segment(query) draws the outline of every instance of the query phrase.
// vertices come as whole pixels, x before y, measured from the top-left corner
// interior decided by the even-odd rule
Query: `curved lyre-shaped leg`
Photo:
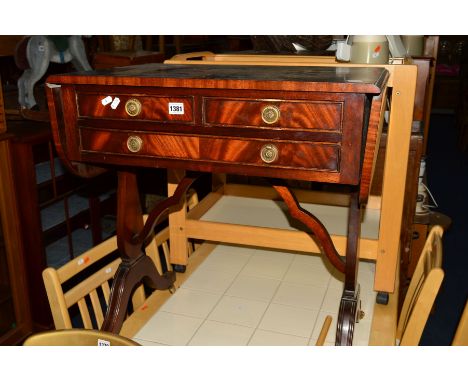
[[[112,286],[109,304],[107,310],[105,319],[101,328],[103,331],[119,333],[127,312],[127,306],[134,288],[142,281],[151,288],[159,290],[168,289],[172,287],[175,281],[175,273],[169,272],[161,276],[156,269],[151,259],[142,252],[135,260],[123,259],[115,275],[114,282]]]
[[[274,184],[273,186],[275,189],[285,202],[288,208],[290,215],[308,227],[315,236],[324,253],[330,261],[333,266],[339,271],[343,273],[345,272],[345,264],[337,252],[328,232],[319,219],[309,212],[301,208],[291,191],[287,186]]]
[[[109,304],[101,330],[118,333],[122,325],[127,311],[128,303],[135,286],[141,282],[153,289],[160,290],[169,289],[173,286],[175,279],[175,273],[171,272],[160,275],[150,258],[144,253],[143,248],[155,225],[161,216],[167,212],[170,207],[180,203],[186,192],[195,179],[191,178],[184,178],[180,183],[173,196],[162,201],[152,211],[144,225],[137,184],[136,174],[128,172],[119,172],[118,184],[117,241],[122,261],[116,273],[111,291]]]
[[[328,232],[321,222],[314,215],[300,207],[294,196],[287,186],[274,184],[273,186],[285,202],[288,208],[290,215],[304,224],[310,229],[315,236],[324,253],[336,269],[345,274],[345,284],[338,314],[337,331],[335,345],[352,345],[354,330],[354,325],[359,319],[360,312],[359,287],[357,283],[357,269],[358,263],[357,259],[360,230],[360,215],[359,194],[357,190],[351,194],[349,215],[348,222],[348,232],[346,252],[346,262],[342,260],[335,248]]]

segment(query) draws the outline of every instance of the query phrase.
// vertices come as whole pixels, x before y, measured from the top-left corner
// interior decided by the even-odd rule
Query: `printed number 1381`
[[[169,103],[169,114],[184,114],[184,104],[182,103]]]

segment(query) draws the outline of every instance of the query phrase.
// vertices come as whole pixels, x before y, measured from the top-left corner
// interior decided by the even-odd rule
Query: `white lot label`
[[[169,107],[169,114],[173,114],[182,115],[184,114],[184,105],[183,103],[173,102],[169,102],[168,109]]]

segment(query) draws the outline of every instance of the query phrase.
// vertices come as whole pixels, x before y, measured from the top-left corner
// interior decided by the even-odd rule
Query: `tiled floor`
[[[327,345],[334,345],[337,312],[343,285],[343,277],[318,255],[308,255],[240,246],[219,245],[133,338],[144,345],[314,345],[327,314],[334,318],[326,340]],[[375,294],[372,290],[374,266],[371,262],[361,262],[358,277],[361,288],[362,307],[366,315],[355,327],[354,345],[368,345]]]

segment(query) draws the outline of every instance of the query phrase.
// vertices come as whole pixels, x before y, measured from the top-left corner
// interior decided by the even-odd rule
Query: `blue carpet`
[[[452,226],[444,235],[443,243],[444,247],[443,267],[445,272],[445,277],[439,294],[436,300],[434,313],[430,316],[421,340],[420,345],[450,345],[468,295],[468,184],[468,153],[460,151],[457,147],[458,132],[455,125],[454,115],[432,114],[429,132],[427,154],[427,183],[439,206],[436,210],[452,218]]]

